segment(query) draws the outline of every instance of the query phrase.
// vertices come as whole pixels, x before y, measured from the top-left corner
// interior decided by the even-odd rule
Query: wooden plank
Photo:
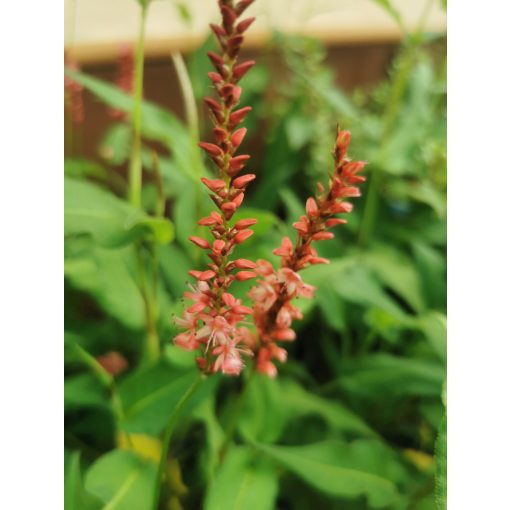
[[[395,42],[402,38],[402,31],[394,20],[372,0],[257,0],[247,13],[258,17],[245,42],[249,48],[265,45],[273,29],[316,37],[330,45]],[[133,43],[136,38],[139,7],[136,0],[66,0],[65,19],[65,50],[80,63],[92,63],[110,61],[117,57],[120,43]],[[187,52],[197,47],[208,34],[208,24],[218,18],[215,0],[187,0],[192,21],[188,24],[181,20],[174,5],[170,2],[155,1],[150,7],[147,23],[146,56],[151,57],[167,56],[173,51]],[[410,30],[414,29],[426,11],[426,30],[443,33],[446,29],[446,14],[441,8],[438,0],[393,0],[393,5],[401,14],[405,26]]]

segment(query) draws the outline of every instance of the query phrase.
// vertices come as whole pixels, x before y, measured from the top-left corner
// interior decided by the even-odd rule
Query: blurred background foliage
[[[256,376],[249,382],[234,378],[211,377],[185,409],[171,444],[163,481],[161,509],[320,509],[358,510],[375,508],[425,510],[445,507],[446,229],[446,78],[444,37],[418,31],[406,35],[384,78],[376,86],[347,92],[336,87],[332,71],[325,63],[325,48],[316,40],[276,33],[257,61],[257,65],[245,79],[243,102],[254,107],[247,121],[251,168],[258,176],[239,215],[258,218],[254,236],[239,248],[239,257],[267,259],[283,235],[294,235],[290,225],[300,214],[317,181],[325,181],[332,166],[331,151],[337,124],[352,131],[351,155],[367,162],[367,179],[348,225],[339,228],[335,239],[319,247],[332,264],[303,271],[304,280],[318,287],[316,299],[300,304],[307,314],[298,327],[298,337],[276,381]],[[209,124],[200,106],[197,120],[188,99],[186,122],[146,99],[142,108],[143,210],[131,206],[127,200],[126,166],[131,152],[131,128],[128,120],[111,121],[92,160],[71,153],[65,160],[65,499],[66,509],[150,509],[163,429],[175,405],[197,374],[192,356],[173,347],[172,315],[181,313],[188,269],[204,263],[200,250],[186,240],[197,231],[196,220],[210,210],[210,201],[198,179],[210,173],[197,147],[197,124],[203,138],[208,139]],[[132,99],[112,84],[68,68],[65,74],[110,108],[131,113]],[[205,52],[214,45],[211,39],[184,59],[196,103],[207,93],[209,64]],[[67,143],[80,136],[80,126],[68,123]],[[230,433],[234,438],[226,452],[222,445]],[[238,284],[237,292],[245,292],[248,284]]]

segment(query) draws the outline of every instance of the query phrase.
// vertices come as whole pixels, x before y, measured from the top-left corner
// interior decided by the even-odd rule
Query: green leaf
[[[432,311],[422,316],[417,319],[417,325],[422,330],[425,337],[428,341],[434,351],[443,362],[446,362],[447,346],[447,336],[446,315]]]
[[[68,465],[65,470],[64,489],[64,508],[67,510],[99,510],[102,506],[100,501],[91,495],[84,489],[82,481],[80,465],[80,452],[76,451],[71,454]]]
[[[104,503],[103,510],[150,510],[152,501],[152,492],[156,476],[157,467],[155,463],[147,459],[142,459],[131,451],[115,450],[103,456],[92,465],[86,475],[85,485],[88,491],[98,497]]]
[[[229,451],[216,477],[210,485],[205,502],[205,510],[274,510],[278,486],[276,471],[272,465],[262,459],[253,457],[253,451],[246,447],[233,447]]]
[[[414,266],[408,258],[396,250],[384,247],[365,254],[362,257],[363,262],[376,274],[381,283],[390,288],[402,297],[416,311],[421,311],[425,307],[419,275]]]
[[[97,377],[89,373],[82,374],[66,378],[64,386],[64,407],[67,412],[73,409],[86,407],[91,408],[96,407],[110,409],[110,403],[106,388],[98,381]]]
[[[436,452],[435,456],[436,460],[436,502],[437,510],[446,510],[447,506],[447,418],[445,414],[441,423],[436,444]]]
[[[200,177],[206,174],[202,159],[195,140],[191,137],[187,128],[171,113],[147,101],[142,101],[141,133],[144,138],[163,143],[171,152],[180,172],[196,182],[199,182]],[[75,81],[81,84],[109,106],[116,109],[130,113],[133,107],[133,98],[116,87],[104,81],[67,68],[65,74]]]
[[[397,502],[400,497],[394,480],[401,479],[405,476],[401,468],[396,462],[386,448],[376,441],[360,440],[349,443],[338,441],[328,441],[302,446],[279,446],[256,444],[259,449],[284,466],[307,483],[319,490],[332,496],[349,499],[366,497],[368,504],[371,508],[382,508]]]
[[[165,362],[161,362],[153,366],[129,375],[119,386],[119,393],[123,404],[124,416],[121,426],[126,432],[141,433],[156,435],[162,431],[177,403],[197,377],[197,370],[195,366],[190,368],[179,366],[172,366]],[[211,377],[195,394],[185,408],[183,414],[196,405],[210,393],[214,387],[216,380]]]
[[[64,268],[66,277],[73,287],[89,293],[108,314],[115,318],[128,328],[137,330],[142,328],[145,322],[144,303],[134,276],[135,272],[135,254],[133,246],[128,246],[123,248],[114,250],[110,249],[94,248],[86,256],[66,260]]]
[[[100,149],[99,149],[101,156],[113,165],[120,165],[126,162],[130,155],[130,149],[132,138],[132,134],[130,125],[126,123],[116,123],[109,128],[101,143]]]
[[[425,360],[400,357],[382,353],[380,354],[366,355],[361,358],[344,363],[342,367],[342,375],[338,380],[341,387],[356,395],[371,397],[375,395],[396,397],[405,395],[440,396],[445,373],[444,367],[439,363]]]
[[[64,209],[64,229],[65,235],[89,234],[100,244],[107,247],[117,247],[131,242],[138,238],[149,235],[163,245],[173,240],[173,225],[166,219],[150,217],[112,194],[90,183],[69,178],[65,178],[64,183],[65,204]]]
[[[340,401],[327,400],[307,391],[298,384],[289,379],[282,381],[282,392],[281,405],[289,411],[293,419],[303,415],[314,414],[323,418],[333,430],[351,432],[363,436],[374,436],[375,432],[358,416],[346,407]]]

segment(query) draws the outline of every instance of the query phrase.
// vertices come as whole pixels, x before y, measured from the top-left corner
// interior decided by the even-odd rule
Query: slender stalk
[[[176,71],[179,84],[183,98],[185,108],[187,124],[191,135],[194,139],[198,139],[199,133],[198,114],[191,81],[182,55],[178,52],[172,52],[171,57]]]
[[[130,165],[129,170],[129,197],[131,204],[137,207],[141,206],[142,165],[141,156],[141,109],[143,86],[144,54],[145,26],[148,3],[144,2],[141,5],[141,14],[139,34],[135,58],[134,92],[133,97],[133,109],[131,118],[132,128],[132,148]]]
[[[178,402],[173,411],[165,428],[161,453],[158,469],[153,492],[152,510],[156,510],[158,509],[162,478],[167,459],[170,440],[176,424],[182,410],[199,387],[206,376],[200,373],[195,380]]]

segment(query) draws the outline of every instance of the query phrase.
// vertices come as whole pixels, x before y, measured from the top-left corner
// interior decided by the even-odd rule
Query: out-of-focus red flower
[[[111,351],[107,353],[96,358],[97,362],[110,374],[114,376],[121,373],[128,367],[128,363],[124,356],[120,353],[116,351]]]
[[[134,47],[130,44],[122,44],[119,49],[119,54],[117,62],[117,74],[115,82],[120,89],[128,94],[132,94],[134,87]],[[127,116],[126,112],[112,108],[108,110],[109,115],[114,119],[121,120],[125,119]]]

